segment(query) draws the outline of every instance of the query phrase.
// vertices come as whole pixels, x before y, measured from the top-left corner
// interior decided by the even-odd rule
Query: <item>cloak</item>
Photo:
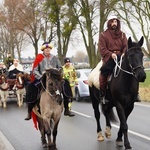
[[[33,72],[34,68],[38,66],[39,63],[43,60],[44,56],[43,54],[38,54],[33,64],[31,77],[31,81],[34,81],[35,79]]]
[[[34,81],[35,79],[33,72],[34,68],[38,66],[39,63],[43,60],[44,56],[43,54],[38,54],[33,64],[31,77],[31,81]],[[31,114],[34,125],[34,126],[38,131],[38,124],[37,126],[38,121],[37,123],[37,116],[36,115],[32,110]]]

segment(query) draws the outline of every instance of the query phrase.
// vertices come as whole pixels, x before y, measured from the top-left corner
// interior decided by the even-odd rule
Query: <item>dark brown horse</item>
[[[40,102],[40,110],[41,114],[39,115],[36,113],[40,131],[41,133],[41,138],[43,146],[43,147],[47,147],[47,141],[48,143],[49,150],[57,150],[56,145],[56,139],[58,126],[61,116],[63,110],[63,106],[62,87],[62,72],[56,69],[52,68],[47,70],[46,71],[43,75],[41,81],[42,88]],[[45,136],[45,135],[47,135],[47,140]]]
[[[116,107],[117,112],[120,122],[120,126],[118,134],[116,141],[116,145],[119,146],[123,146],[123,142],[122,138],[124,135],[124,145],[126,150],[132,149],[128,138],[128,129],[127,120],[134,107],[134,103],[136,100],[138,93],[139,86],[139,82],[144,82],[146,78],[146,74],[144,70],[143,63],[143,54],[141,48],[143,44],[143,37],[138,41],[140,42],[132,42],[131,38],[128,39],[128,48],[123,58],[122,63],[120,60],[120,64],[116,62],[116,66],[117,66],[111,80],[108,85],[108,90],[105,98],[109,100],[109,102],[105,104],[102,104],[102,110],[105,116],[106,120],[106,127],[105,136],[110,139],[111,133],[111,126],[110,121],[115,121],[113,110],[114,109],[111,108]],[[100,123],[100,119],[99,102],[100,104],[99,95],[99,89],[96,88],[96,86],[92,85],[88,88],[90,88],[90,95],[92,100],[92,104],[94,111],[95,117],[97,122],[97,126],[98,140],[102,141],[104,140]]]

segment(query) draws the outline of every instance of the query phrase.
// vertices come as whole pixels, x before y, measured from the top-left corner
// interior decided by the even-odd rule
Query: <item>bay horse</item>
[[[117,114],[119,118],[120,122],[120,126],[117,137],[116,141],[116,145],[119,146],[123,146],[123,142],[122,138],[124,135],[124,146],[126,150],[132,149],[128,137],[128,129],[127,120],[134,107],[134,103],[136,100],[138,93],[139,86],[139,82],[144,82],[146,78],[146,74],[144,70],[143,63],[143,53],[141,47],[143,44],[143,37],[137,42],[133,42],[131,38],[132,37],[129,37],[128,42],[128,48],[125,53],[121,63],[121,59],[120,61],[120,65],[116,60],[116,65],[114,73],[111,80],[108,84],[108,89],[106,95],[106,99],[110,101],[109,102],[104,104],[101,104],[102,108],[102,111],[106,119],[106,129],[105,134],[106,138],[110,138],[111,134],[111,125],[110,121],[115,121],[115,116],[113,111],[113,107],[116,107]],[[99,89],[93,84],[92,83],[89,87],[90,91],[90,95],[92,100],[92,104],[97,124],[97,128],[98,140],[102,141],[104,140],[104,136],[102,135],[102,131],[100,123],[100,115],[99,106],[100,102],[99,97]],[[91,80],[93,79],[89,78],[89,82],[93,81]]]
[[[44,148],[48,146],[49,149],[50,150],[57,150],[56,145],[56,139],[58,126],[61,116],[63,110],[63,106],[62,85],[63,80],[62,77],[62,71],[54,68],[49,68],[51,69],[46,70],[41,79],[41,83],[42,87],[39,105],[40,111],[40,115],[36,112],[39,129],[41,133],[41,139],[43,147]],[[51,141],[51,137],[52,135],[53,139]],[[47,140],[46,138],[45,134],[46,136],[47,134]],[[48,145],[47,144],[48,141]]]
[[[7,82],[7,78],[6,73],[5,75],[4,73],[0,75],[0,99],[1,97],[0,102],[0,107],[3,106],[3,108],[6,108],[7,104],[7,99],[9,94],[8,90],[9,88],[9,86]]]

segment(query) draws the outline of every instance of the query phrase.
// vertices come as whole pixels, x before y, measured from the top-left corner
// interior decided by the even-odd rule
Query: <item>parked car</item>
[[[89,93],[88,80],[88,76],[91,70],[92,69],[77,69],[76,71],[77,73],[78,83],[79,84],[75,85],[75,99],[76,101],[80,101],[84,98],[88,98],[90,96]]]

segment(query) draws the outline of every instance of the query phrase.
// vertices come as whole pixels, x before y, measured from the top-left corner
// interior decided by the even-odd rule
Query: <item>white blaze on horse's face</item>
[[[60,95],[60,91],[58,89],[55,91],[56,95]]]
[[[18,78],[20,84],[24,84],[23,83],[20,75]]]

